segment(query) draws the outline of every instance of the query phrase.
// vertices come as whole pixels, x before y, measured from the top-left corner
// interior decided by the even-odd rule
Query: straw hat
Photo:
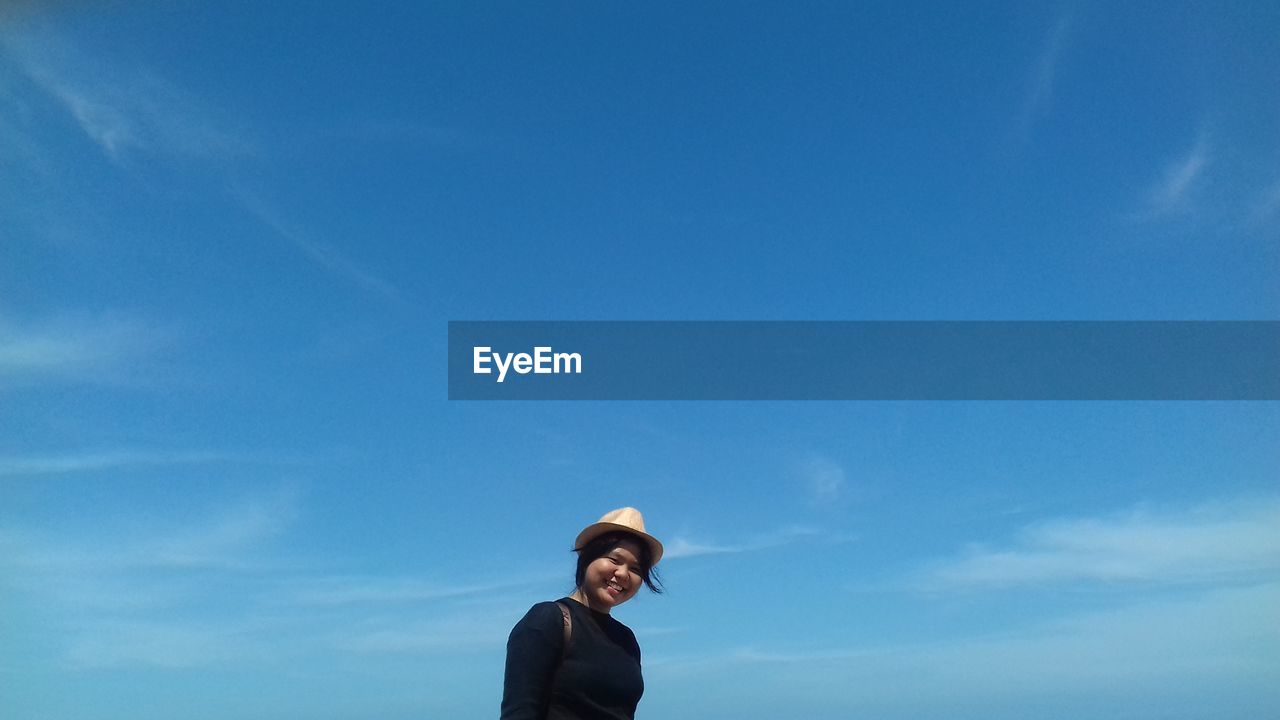
[[[575,541],[574,550],[579,551],[592,540],[609,532],[620,531],[635,535],[649,547],[651,556],[651,565],[656,565],[663,554],[663,546],[657,539],[646,533],[642,514],[636,509],[629,506],[608,512],[597,522],[588,526],[580,532]]]

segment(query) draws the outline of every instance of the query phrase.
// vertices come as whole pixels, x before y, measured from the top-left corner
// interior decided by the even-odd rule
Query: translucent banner
[[[448,395],[453,400],[1280,400],[1280,322],[1261,321],[451,321],[448,328]]]

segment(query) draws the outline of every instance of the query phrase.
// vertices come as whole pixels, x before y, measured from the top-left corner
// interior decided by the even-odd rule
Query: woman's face
[[[635,595],[643,581],[640,571],[641,548],[635,541],[623,540],[615,547],[590,563],[585,570],[583,585],[580,589],[588,600],[588,605],[596,610],[607,613],[610,609],[627,601]]]

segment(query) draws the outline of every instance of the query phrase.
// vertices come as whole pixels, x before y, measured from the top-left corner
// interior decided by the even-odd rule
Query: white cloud
[[[259,498],[242,504],[199,527],[170,535],[157,542],[148,543],[141,546],[139,555],[142,560],[164,566],[251,566],[255,564],[246,549],[263,541],[283,534],[296,518],[295,498],[292,493],[282,492],[276,496]]]
[[[1263,223],[1280,214],[1280,179],[1261,192],[1255,202],[1249,219],[1254,225]]]
[[[365,291],[389,300],[403,300],[403,295],[399,289],[389,282],[366,269],[337,248],[310,237],[285,222],[259,198],[241,189],[235,192],[235,196],[246,211],[279,237],[287,241],[309,261],[331,275],[359,287]]]
[[[118,517],[72,536],[19,528],[0,529],[0,591],[20,612],[19,641],[42,648],[63,663],[82,668],[139,668],[252,667],[296,657],[326,656],[322,666],[369,655],[431,654],[500,647],[510,627],[494,617],[517,617],[532,601],[525,597],[547,578],[530,576],[495,582],[456,582],[409,576],[335,574],[326,570],[334,558],[309,561],[279,555],[284,548],[273,542],[292,528],[298,513],[296,494],[287,487],[224,504],[222,510],[189,518]]]
[[[719,545],[694,541],[679,535],[664,545],[663,559],[675,559],[706,555],[743,552],[743,548],[739,546]]]
[[[818,503],[827,504],[842,498],[846,483],[846,477],[843,467],[828,458],[815,457],[804,463],[802,473],[811,497]]]
[[[973,547],[958,557],[939,563],[927,573],[926,585],[946,587],[991,587],[1083,581],[1126,582],[1193,582],[1259,574],[1275,575],[1280,569],[1280,501],[1274,498],[1261,501],[1211,505],[1173,513],[1155,513],[1137,510],[1115,517],[1049,520],[1026,527],[1008,547]]]
[[[745,542],[738,544],[725,544],[694,540],[681,536],[676,536],[664,545],[664,560],[685,558],[706,555],[739,553],[757,551],[787,545],[803,540],[822,536],[824,534],[816,529],[799,526],[788,526],[766,534],[749,537]]]
[[[107,314],[96,317],[62,316],[20,326],[0,320],[0,384],[50,380],[108,382],[117,380],[133,371],[139,361],[153,356],[174,339],[169,329],[139,319]]]
[[[209,119],[213,113],[197,98],[146,68],[119,66],[108,57],[86,55],[71,42],[50,29],[34,22],[0,33],[0,49],[10,56],[35,85],[62,106],[85,134],[110,160],[119,163],[138,153],[172,157],[191,157],[213,160],[247,152],[248,144]]]
[[[137,665],[171,668],[190,668],[224,662],[245,654],[241,639],[235,638],[225,627],[209,626],[202,627],[189,624],[139,621],[112,621],[99,623],[89,631],[78,632],[68,646],[68,659],[74,666],[86,668],[114,668]]]
[[[1201,137],[1188,152],[1168,165],[1160,179],[1149,192],[1144,215],[1151,218],[1161,218],[1189,213],[1193,209],[1194,191],[1211,161],[1210,151],[1207,142]]]
[[[52,475],[89,472],[126,467],[184,465],[224,461],[234,457],[224,453],[204,452],[149,451],[125,449],[71,453],[61,455],[0,457],[0,476],[29,476]]]
[[[1019,125],[1022,133],[1028,129],[1035,115],[1046,110],[1051,102],[1059,65],[1072,24],[1072,17],[1065,15],[1056,20],[1046,36],[1032,72],[1028,91],[1019,114]]]
[[[475,617],[466,619],[452,618],[413,621],[407,624],[398,623],[393,626],[380,629],[354,632],[337,639],[334,644],[340,649],[366,654],[416,654],[446,651],[456,653],[460,650],[478,650],[501,647],[505,642],[510,629],[487,618]]]
[[[296,623],[296,616],[264,613],[253,601],[254,592],[281,571],[281,562],[272,560],[270,541],[289,529],[296,515],[295,494],[284,488],[227,504],[219,511],[186,518],[176,512],[167,517],[105,515],[74,534],[16,528],[0,531],[0,591],[27,620],[14,627],[22,642],[48,650],[73,667],[110,668],[137,666],[186,668],[242,661],[261,661],[280,632]]]
[[[1066,697],[1089,697],[1100,693],[1149,710],[1150,692],[1203,694],[1203,688],[1220,688],[1219,693],[1257,693],[1280,680],[1280,668],[1275,661],[1275,648],[1280,646],[1280,626],[1275,623],[1275,608],[1280,607],[1280,584],[1217,590],[1189,598],[1142,601],[1107,610],[1075,614],[1043,622],[1026,630],[929,643],[806,648],[807,637],[789,648],[740,647],[694,657],[646,658],[646,670],[670,683],[704,686],[718,676],[733,677],[753,703],[769,704],[822,699],[826,706],[866,712],[874,707],[895,710],[893,716],[966,717],[989,716],[973,712],[984,703],[996,703],[1004,717],[1027,716],[1016,710]]]
[[[111,162],[124,166],[137,159],[193,160],[223,176],[225,183],[236,186],[234,161],[254,151],[247,132],[196,96],[147,67],[125,66],[104,52],[89,54],[52,29],[33,21],[16,30],[0,31],[0,52],[10,57],[42,96],[54,100]],[[290,226],[258,199],[242,192],[234,192],[235,199],[257,220],[287,242],[309,262],[329,274],[388,300],[405,301],[405,295],[389,282],[363,266],[338,247],[315,238]],[[36,168],[42,156],[33,132],[29,138],[8,139]],[[463,135],[450,135],[443,130],[419,129],[429,139],[450,146],[461,144]],[[62,348],[45,344],[17,349],[46,356],[63,356]],[[17,126],[0,113],[0,129]],[[0,355],[0,378],[4,372],[5,358]]]
[[[296,494],[284,490],[243,501],[217,512],[184,523],[172,518],[161,521],[166,527],[136,528],[132,526],[98,527],[89,538],[54,539],[40,533],[12,530],[0,536],[10,551],[0,558],[0,567],[8,565],[12,577],[24,579],[28,585],[39,587],[44,579],[69,574],[88,574],[102,577],[134,570],[161,569],[252,569],[263,565],[255,548],[263,542],[284,532],[296,518]]]
[[[78,90],[59,83],[47,85],[48,90],[67,107],[86,135],[100,146],[108,157],[117,160],[121,159],[126,150],[143,147],[143,142],[138,136],[135,124],[120,111],[103,101],[84,95]]]
[[[288,599],[289,604],[313,606],[328,606],[406,604],[465,597],[526,587],[536,581],[526,580],[499,583],[443,584],[412,577],[355,576],[345,577],[335,576],[300,581],[302,586],[291,593]]]

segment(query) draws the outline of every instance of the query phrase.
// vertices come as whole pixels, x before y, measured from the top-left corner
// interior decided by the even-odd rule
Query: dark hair
[[[605,555],[624,542],[634,542],[640,549],[640,574],[645,585],[654,593],[663,593],[663,588],[655,568],[652,567],[651,552],[648,544],[638,536],[622,531],[605,533],[589,542],[578,551],[575,579],[575,588],[581,587],[585,581],[585,574],[588,564]]]

